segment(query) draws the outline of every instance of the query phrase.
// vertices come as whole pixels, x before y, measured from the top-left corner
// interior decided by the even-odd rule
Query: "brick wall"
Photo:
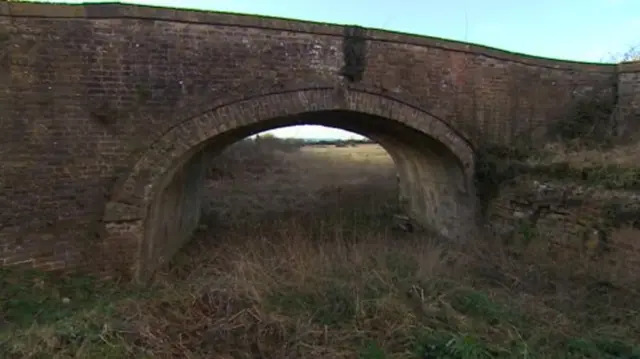
[[[99,260],[94,248],[116,252],[116,247],[133,257],[138,250],[126,237],[105,239],[104,232],[122,232],[142,226],[141,222],[126,222],[127,215],[141,219],[146,208],[135,203],[116,221],[105,224],[105,211],[122,192],[145,192],[145,182],[127,182],[135,168],[152,168],[150,162],[180,151],[168,148],[164,154],[151,152],[158,141],[167,136],[194,136],[198,134],[170,132],[186,120],[217,107],[243,100],[249,101],[235,113],[295,113],[299,108],[287,108],[288,104],[274,104],[270,109],[249,100],[268,94],[290,94],[310,109],[315,105],[296,93],[302,90],[334,91],[338,87],[352,93],[365,93],[380,101],[369,101],[368,109],[393,116],[392,108],[376,108],[384,103],[396,103],[432,116],[427,124],[414,114],[409,125],[431,134],[433,127],[444,128],[440,138],[466,149],[483,144],[506,144],[566,117],[576,97],[597,89],[613,89],[616,82],[616,65],[584,64],[537,58],[479,46],[431,38],[366,29],[367,40],[366,63],[362,81],[346,84],[339,74],[343,64],[343,26],[248,16],[108,4],[84,5],[54,5],[0,2],[0,48],[7,49],[1,56],[4,91],[0,91],[0,140],[3,144],[0,177],[0,260],[4,266],[24,262],[35,267],[81,267]],[[229,117],[221,128],[234,129],[244,124],[236,118]],[[234,134],[243,135],[270,126],[265,121]],[[131,191],[127,184],[142,187]]]
[[[622,63],[618,65],[618,79],[617,86],[618,104],[615,115],[618,135],[636,140],[638,140],[637,134],[640,130],[640,61]]]

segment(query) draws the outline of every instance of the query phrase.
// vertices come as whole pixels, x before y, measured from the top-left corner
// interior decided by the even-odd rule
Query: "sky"
[[[640,45],[640,0],[404,0],[321,0],[317,1],[291,0],[130,0],[122,2],[137,4],[254,14],[315,21],[355,25],[418,34],[474,43],[527,54],[560,59],[591,62],[609,61],[636,46]],[[280,137],[348,138],[354,136],[350,133],[313,126],[274,130],[274,134]],[[68,1],[53,2],[79,3],[84,1]]]

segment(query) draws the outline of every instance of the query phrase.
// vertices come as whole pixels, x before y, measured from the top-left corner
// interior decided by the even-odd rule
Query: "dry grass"
[[[268,166],[256,166],[265,155],[261,152],[257,153],[242,149],[243,162],[248,165],[243,168],[231,168],[227,164],[240,155],[233,149],[221,155],[219,169],[216,173],[227,173],[210,183],[208,210],[212,217],[207,218],[209,224],[218,226],[258,217],[262,218],[266,215],[281,217],[287,213],[314,213],[340,210],[342,204],[353,203],[345,207],[351,209],[358,206],[378,210],[380,206],[386,208],[395,205],[396,195],[396,187],[395,168],[390,158],[379,145],[362,145],[357,147],[310,146],[293,153],[271,152],[268,156]]]
[[[640,160],[640,142],[619,146],[608,149],[601,149],[593,148],[589,149],[579,148],[574,148],[558,143],[548,146],[545,150],[546,155],[544,161],[548,163],[566,163],[576,168],[581,168],[603,166],[638,167]]]
[[[357,358],[370,359],[393,358],[640,358],[640,314],[638,307],[640,285],[603,278],[597,273],[615,273],[606,266],[595,268],[581,255],[550,254],[542,241],[507,250],[490,240],[460,249],[416,234],[399,234],[389,230],[388,216],[394,211],[396,183],[390,160],[375,146],[355,148],[306,148],[291,154],[277,154],[269,169],[236,173],[233,186],[223,178],[211,183],[210,211],[224,214],[207,217],[202,230],[149,289],[96,284],[83,278],[46,278],[40,274],[14,279],[11,273],[3,273],[0,293],[8,298],[1,305],[5,329],[0,332],[0,358]],[[636,278],[622,266],[617,266],[618,275]]]

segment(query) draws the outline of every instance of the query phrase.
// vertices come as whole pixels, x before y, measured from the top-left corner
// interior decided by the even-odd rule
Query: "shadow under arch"
[[[469,142],[454,131],[445,123],[423,111],[393,99],[361,91],[347,91],[338,96],[334,89],[307,89],[267,95],[246,99],[211,109],[172,128],[148,148],[119,187],[114,189],[114,195],[106,207],[104,221],[109,238],[126,239],[127,243],[121,246],[135,251],[130,260],[134,278],[142,281],[169,259],[186,241],[198,224],[200,204],[198,188],[202,188],[204,170],[209,159],[205,154],[216,153],[238,140],[266,130],[303,124],[315,124],[342,129],[363,135],[380,144],[394,160],[400,176],[400,193],[406,203],[406,211],[417,221],[426,227],[454,240],[464,240],[475,232],[475,193],[473,186],[474,152]]]

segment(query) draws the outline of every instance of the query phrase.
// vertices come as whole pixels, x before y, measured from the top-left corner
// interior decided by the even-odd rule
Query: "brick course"
[[[0,93],[0,140],[3,144],[0,177],[0,264],[112,272],[121,266],[126,273],[133,267],[139,272],[149,208],[163,188],[172,188],[166,173],[178,173],[189,166],[191,155],[213,136],[219,146],[260,130],[293,123],[290,115],[321,110],[358,112],[388,119],[378,123],[384,131],[367,124],[376,122],[337,114],[334,120],[308,117],[306,122],[321,122],[383,138],[407,178],[438,167],[440,186],[429,187],[407,180],[405,186],[413,198],[408,208],[417,214],[439,213],[430,224],[456,238],[467,234],[448,227],[453,219],[471,215],[473,189],[470,184],[475,148],[486,145],[508,145],[566,117],[576,97],[596,90],[615,91],[615,84],[627,84],[639,71],[628,66],[625,79],[618,80],[620,68],[614,64],[586,64],[537,58],[480,46],[433,38],[366,29],[367,57],[363,80],[352,84],[339,75],[343,62],[343,26],[251,16],[111,4],[63,5],[0,2],[0,49],[0,79],[6,85]],[[638,98],[635,93],[626,95],[625,113],[632,112]],[[428,134],[435,142],[415,134]],[[438,204],[438,208],[426,204],[427,200]]]

